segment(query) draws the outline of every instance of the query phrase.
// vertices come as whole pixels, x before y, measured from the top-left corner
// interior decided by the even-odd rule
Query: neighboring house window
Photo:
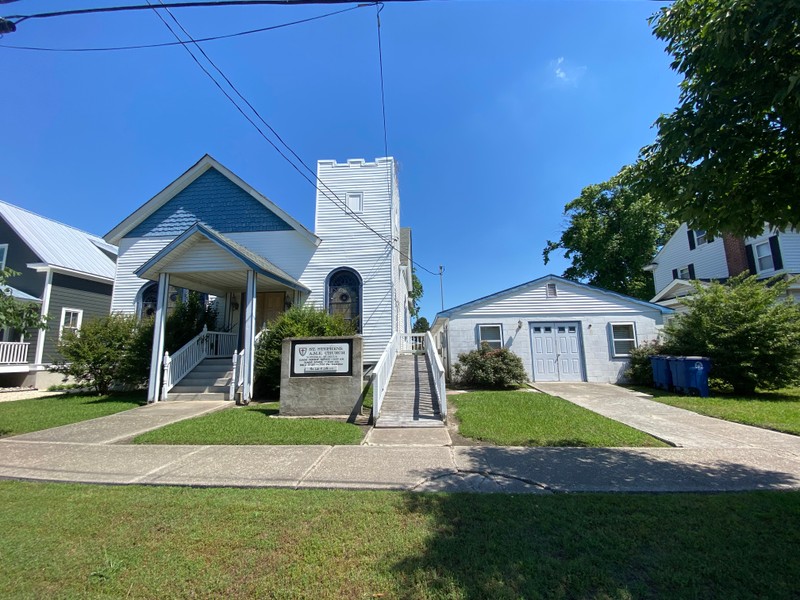
[[[704,230],[694,230],[695,240],[696,245],[699,246],[704,244],[708,242],[707,236],[707,232]]]
[[[696,279],[696,275],[694,265],[695,264],[691,263],[684,267],[677,269],[673,269],[672,273],[673,279],[678,280],[692,280]]]
[[[688,280],[690,279],[690,275],[688,267],[689,266],[679,269],[678,274],[678,279],[684,280]]]
[[[331,273],[328,280],[328,312],[333,315],[341,315],[345,320],[354,324],[357,331],[361,332],[361,314],[360,310],[361,282],[357,274],[349,269],[340,269]]]
[[[774,263],[769,242],[764,242],[755,245],[755,252],[758,265],[758,271],[774,270]]]
[[[481,347],[483,343],[487,343],[492,349],[498,349],[502,348],[502,325],[479,325],[478,330],[478,346]]]
[[[635,329],[633,323],[616,323],[611,325],[613,353],[614,357],[625,357],[629,356],[632,349],[636,348]]]
[[[363,210],[363,193],[347,193],[346,200],[347,208],[351,211],[357,213],[361,213]]]
[[[548,283],[546,286],[546,297],[549,298],[553,298],[557,297],[557,288],[555,283]]]
[[[0,270],[4,269],[6,265],[7,254],[8,250],[8,244],[0,244]]]
[[[60,327],[60,338],[66,333],[71,332],[75,333],[79,331],[81,326],[83,314],[83,310],[63,307],[62,309]]]

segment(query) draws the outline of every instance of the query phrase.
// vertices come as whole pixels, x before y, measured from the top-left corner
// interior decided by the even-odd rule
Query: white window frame
[[[9,244],[5,243],[6,244],[0,244],[0,248],[2,251],[2,260],[0,260],[0,270],[4,269],[6,266],[7,259],[8,249]]]
[[[686,267],[679,268],[678,271],[678,279],[687,281],[691,279],[690,275],[690,271],[687,265]]]
[[[558,292],[556,284],[557,283],[551,282],[546,284],[546,289],[545,287],[546,294],[546,298],[558,298]]]
[[[346,195],[346,205],[349,210],[354,213],[363,213],[363,193],[359,192],[347,192]]]
[[[503,340],[503,328],[502,324],[497,323],[495,324],[478,324],[478,348],[482,347],[483,342],[489,344],[492,349],[502,349],[504,345]],[[490,328],[499,330],[499,339],[484,339],[483,332],[483,328]],[[497,343],[500,345],[496,348],[492,345]]]
[[[630,353],[618,353],[616,346],[617,342],[633,342],[633,348],[638,347],[636,329],[636,324],[633,322],[614,322],[609,324],[609,330],[611,341],[612,356],[615,358],[625,358],[630,357]],[[614,327],[631,327],[633,337],[631,338],[616,337]]]
[[[753,250],[758,272],[774,271],[774,260],[772,255],[772,251],[769,240],[755,244],[754,245]],[[762,266],[762,259],[769,259],[769,266],[767,267]],[[767,253],[763,255],[759,255],[759,248],[766,248]]]
[[[75,327],[75,332],[80,331],[82,323],[83,314],[83,310],[74,308],[66,307],[62,308],[59,330],[59,340],[63,337],[66,315],[68,313],[77,313],[77,323]]]
[[[708,243],[707,234],[707,230],[694,230],[695,241],[696,247]]]

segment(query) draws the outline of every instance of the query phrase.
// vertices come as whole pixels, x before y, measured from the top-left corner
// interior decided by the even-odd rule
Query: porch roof
[[[238,291],[245,288],[247,270],[252,270],[264,277],[273,285],[259,285],[260,288],[287,288],[308,293],[309,289],[287,273],[266,259],[208,226],[198,221],[135,271],[135,275],[144,279],[157,280],[160,273],[170,273],[172,284],[202,291],[223,292]]]

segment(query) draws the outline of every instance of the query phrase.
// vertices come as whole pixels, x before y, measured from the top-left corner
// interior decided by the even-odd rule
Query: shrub
[[[707,287],[695,283],[695,293],[684,301],[690,312],[679,315],[669,322],[665,328],[666,339],[664,353],[679,355],[700,355],[712,358],[712,376],[731,386],[736,394],[752,394],[756,388],[774,389],[794,384],[800,380],[800,306],[786,297],[789,281],[776,278],[766,282],[759,281],[753,276],[740,275],[729,280],[726,284],[712,283]]]
[[[527,381],[527,377],[522,360],[515,354],[506,348],[492,349],[484,342],[480,349],[459,355],[458,361],[454,366],[455,382],[461,386],[494,389],[500,389],[518,387],[522,385]]]
[[[131,342],[139,332],[140,324],[135,317],[116,314],[87,321],[78,332],[65,332],[58,345],[58,350],[63,358],[52,369],[57,372],[74,377],[78,383],[84,383],[100,394],[106,394],[113,383],[121,384],[134,383],[129,379],[130,371],[126,368],[133,350]]]
[[[167,320],[165,332],[165,350],[171,354],[178,350],[203,330],[204,325],[211,331],[216,329],[217,314],[216,310],[210,306],[204,304],[201,300],[201,295],[191,290],[186,301],[179,298]]]
[[[267,324],[268,333],[260,338],[255,350],[255,377],[259,394],[275,394],[280,386],[282,343],[285,338],[294,337],[328,337],[354,335],[354,326],[339,315],[331,315],[312,306],[291,308]]]
[[[652,387],[653,383],[653,372],[650,357],[662,353],[662,345],[656,341],[645,342],[630,351],[630,359],[629,364],[624,373],[625,379],[632,384]]]

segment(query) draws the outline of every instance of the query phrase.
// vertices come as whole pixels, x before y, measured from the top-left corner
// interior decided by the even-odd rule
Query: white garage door
[[[533,372],[535,381],[583,381],[582,364],[582,347],[580,339],[579,326],[578,322],[553,322],[549,323],[530,323],[533,357]]]

